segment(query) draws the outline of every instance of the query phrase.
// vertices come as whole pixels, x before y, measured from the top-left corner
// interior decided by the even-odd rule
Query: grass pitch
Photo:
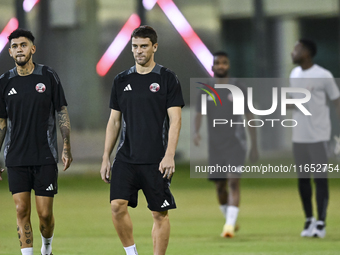
[[[225,220],[219,210],[213,184],[205,179],[190,179],[189,169],[188,165],[177,166],[172,185],[172,191],[175,197],[178,209],[170,211],[171,235],[167,255],[222,255],[229,254],[246,255],[299,254],[316,255],[339,254],[340,248],[340,205],[339,201],[340,193],[340,179],[330,179],[330,199],[327,222],[327,234],[325,239],[301,238],[299,235],[304,223],[304,218],[298,194],[296,179],[241,179],[241,205],[238,221],[240,225],[240,230],[234,239],[224,239],[219,236]],[[98,173],[72,174],[72,166],[68,174],[60,172],[59,179],[59,193],[55,198],[54,214],[56,219],[55,236],[53,243],[53,254],[58,255],[70,255],[81,254],[98,255],[110,254],[125,255],[124,251],[112,223],[109,202],[109,185],[102,182]],[[0,255],[20,255],[20,249],[16,231],[15,205],[8,190],[7,177],[5,173],[4,180],[0,184]],[[131,209],[130,213],[134,224],[134,235],[139,255],[152,254],[152,242],[151,237],[152,219],[151,214],[147,208],[144,196],[141,192],[137,209]],[[35,255],[40,254],[41,241],[38,226],[38,218],[33,205],[32,212],[32,221],[34,237]],[[88,168],[101,168],[99,164]]]

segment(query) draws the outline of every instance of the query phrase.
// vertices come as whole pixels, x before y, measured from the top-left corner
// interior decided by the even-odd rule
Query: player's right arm
[[[107,125],[104,150],[103,159],[100,172],[101,173],[101,177],[104,182],[109,183],[110,181],[110,166],[111,168],[110,157],[118,137],[121,125],[121,112],[113,109],[111,109],[111,112],[109,120]]]
[[[6,135],[7,125],[7,119],[1,118],[0,118],[0,149],[2,146],[3,142]],[[4,170],[2,167],[0,170],[0,182],[2,179],[1,175]]]

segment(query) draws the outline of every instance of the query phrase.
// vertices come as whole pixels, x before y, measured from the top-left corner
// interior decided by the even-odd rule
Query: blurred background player
[[[317,52],[317,47],[315,42],[307,39],[300,39],[296,44],[291,54],[293,63],[299,65],[292,70],[290,77],[290,86],[295,87],[308,89],[311,93],[311,99],[303,105],[313,115],[305,116],[299,109],[293,108],[293,118],[298,122],[297,126],[293,128],[293,152],[296,165],[310,168],[312,164],[328,164],[327,149],[327,143],[330,139],[331,133],[331,125],[329,109],[327,101],[327,97],[335,104],[339,117],[340,115],[340,93],[331,72],[316,64],[314,64],[313,59]],[[316,201],[317,205],[318,221],[313,217],[311,175],[309,171],[299,172],[298,177],[298,187],[306,219],[303,231],[300,236],[307,237],[313,236],[322,238],[326,235],[325,224],[329,195],[327,173],[327,169],[323,169],[325,172],[313,174],[316,188]],[[297,98],[302,95],[298,93],[292,93],[292,98]]]
[[[17,212],[17,228],[22,255],[33,255],[33,236],[30,217],[31,213],[31,189],[35,190],[36,207],[39,218],[39,223],[42,240],[41,255],[52,255],[52,244],[54,228],[53,199],[58,189],[57,183],[58,171],[57,167],[58,155],[55,116],[55,111],[57,111],[59,125],[63,140],[62,160],[64,164],[64,171],[70,166],[72,159],[70,144],[70,124],[64,92],[58,76],[55,71],[46,66],[34,63],[32,57],[36,50],[34,43],[34,37],[30,31],[18,29],[10,34],[8,38],[10,42],[9,54],[14,59],[16,67],[3,74],[0,78],[0,146],[2,146],[5,137],[4,153],[6,166],[8,171],[9,188],[12,193]]]
[[[158,46],[156,33],[154,29],[148,26],[142,26],[135,29],[131,35],[132,43],[132,50],[135,61],[135,65],[129,69],[117,75],[113,84],[110,103],[111,113],[107,126],[103,159],[101,170],[101,177],[107,183],[111,182],[110,197],[113,222],[127,255],[133,255],[138,254],[136,248],[132,231],[132,223],[128,211],[128,206],[136,207],[138,200],[138,190],[142,189],[148,203],[148,208],[151,210],[154,222],[152,232],[154,254],[161,255],[165,254],[168,244],[170,233],[168,210],[176,208],[175,200],[170,191],[170,182],[175,169],[174,157],[181,125],[181,109],[184,105],[180,84],[175,74],[167,68],[155,63],[154,56]],[[121,138],[111,172],[111,181],[110,180],[110,157],[118,136],[121,125],[122,127]]]
[[[245,164],[246,153],[246,135],[244,125],[217,125],[215,128],[208,124],[208,137],[209,165],[232,166],[238,169]],[[215,183],[220,208],[226,220],[221,236],[226,237],[233,237],[234,235],[236,222],[239,210],[240,194],[240,173],[215,173],[209,175],[209,179]],[[226,119],[235,122],[242,122],[242,116],[237,115],[233,115],[233,103],[231,91],[225,89],[217,91],[222,99],[223,106],[215,106],[213,101],[209,96],[207,102],[207,113],[208,123],[212,123],[215,118],[219,119],[222,115]],[[217,52],[213,54],[214,58],[212,69],[216,83],[230,84],[237,85],[243,92],[246,96],[246,89],[238,83],[236,79],[229,78],[230,61],[226,52]],[[201,95],[199,94],[196,107],[194,145],[199,146],[201,138],[199,131],[200,131],[202,117],[201,112]],[[249,131],[251,143],[249,157],[252,162],[258,161],[257,139],[255,127],[249,127]],[[246,104],[245,106],[246,113],[245,116],[246,120],[255,118],[249,110]]]

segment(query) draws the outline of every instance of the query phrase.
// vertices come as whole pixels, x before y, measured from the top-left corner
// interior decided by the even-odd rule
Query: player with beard
[[[238,168],[244,165],[246,154],[246,139],[245,128],[241,125],[233,125],[232,127],[227,125],[218,125],[213,128],[212,125],[208,125],[208,137],[209,165],[230,166]],[[209,180],[214,181],[221,210],[226,220],[221,236],[234,238],[236,222],[239,210],[240,194],[240,172],[236,173],[224,173],[216,172],[209,175]],[[208,123],[212,123],[214,119],[220,119],[222,115],[226,119],[236,122],[241,122],[243,117],[238,115],[233,115],[233,108],[232,95],[229,90],[220,90],[219,94],[223,101],[223,105],[215,108],[213,100],[207,100],[207,113]],[[238,86],[246,96],[246,89],[235,79],[229,77],[230,62],[227,53],[223,52],[217,52],[213,54],[214,60],[212,70],[214,73],[215,83],[232,84]],[[196,107],[194,145],[199,146],[201,138],[199,131],[200,131],[202,117],[201,112],[201,105],[200,100],[201,94],[199,94]],[[249,131],[251,143],[249,157],[252,162],[257,161],[258,157],[256,131],[254,127],[248,127]],[[245,117],[247,120],[255,118],[249,110],[245,103]]]
[[[58,159],[55,115],[57,111],[59,125],[63,140],[62,160],[64,165],[64,171],[70,166],[72,159],[70,144],[70,123],[67,108],[67,104],[61,83],[55,71],[46,66],[34,63],[32,58],[37,49],[34,43],[34,37],[30,31],[18,29],[10,34],[8,38],[10,42],[9,54],[14,59],[16,67],[0,76],[0,147],[5,139],[4,150],[5,161],[8,173],[9,188],[12,193],[17,213],[17,229],[22,255],[33,255],[33,236],[31,222],[31,190],[35,190],[35,197],[36,207],[39,218],[39,223],[42,240],[41,255],[52,255],[52,244],[54,228],[53,199],[58,190],[57,181],[58,172],[57,165]],[[5,169],[0,170],[0,181],[2,173]]]
[[[311,99],[303,105],[312,115],[305,115],[298,109],[293,109],[293,117],[299,124],[293,128],[293,135],[292,135],[294,159],[297,166],[302,166],[303,172],[298,172],[298,187],[304,212],[306,218],[304,228],[301,233],[301,237],[316,237],[323,238],[326,234],[326,216],[329,197],[327,169],[323,168],[324,172],[317,172],[313,173],[314,180],[316,188],[316,199],[318,219],[317,222],[313,215],[312,198],[311,172],[306,170],[310,168],[312,164],[316,166],[328,163],[327,148],[327,144],[331,136],[331,125],[329,105],[329,99],[335,106],[340,119],[340,92],[331,72],[328,70],[314,63],[313,59],[317,52],[317,47],[314,41],[307,39],[300,39],[296,44],[291,54],[293,64],[299,65],[291,71],[290,78],[290,85],[293,87],[308,89],[311,93]],[[299,93],[292,93],[292,98],[300,98]]]
[[[164,255],[167,249],[170,233],[170,227],[168,210],[176,208],[175,200],[170,191],[170,182],[175,169],[174,157],[181,125],[181,109],[184,105],[180,84],[175,74],[170,70],[154,62],[154,55],[158,47],[156,31],[148,26],[142,26],[135,29],[131,36],[133,54],[135,61],[135,65],[115,77],[112,89],[110,102],[111,114],[107,125],[103,160],[101,168],[101,177],[107,183],[111,182],[110,191],[111,210],[113,223],[127,255],[138,255],[132,231],[132,223],[128,211],[128,206],[137,207],[138,190],[142,189],[153,217],[154,222],[152,232],[154,254]],[[110,166],[110,157],[122,126],[121,137],[112,168]]]

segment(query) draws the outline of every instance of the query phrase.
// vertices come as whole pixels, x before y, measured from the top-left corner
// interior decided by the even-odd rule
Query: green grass
[[[171,236],[167,254],[179,255],[219,255],[230,254],[247,255],[254,254],[259,255],[280,254],[339,254],[340,246],[339,236],[340,216],[340,205],[338,201],[340,194],[340,179],[330,179],[330,200],[327,223],[327,235],[325,239],[308,239],[299,237],[304,219],[296,185],[296,179],[242,179],[241,204],[239,218],[240,230],[234,239],[224,239],[219,236],[224,223],[224,219],[219,210],[213,184],[205,179],[189,179],[189,165],[178,166],[172,185],[172,191],[176,199],[178,209],[170,211],[171,227]],[[84,174],[69,174],[59,173],[59,193],[55,198],[55,206],[54,211],[56,220],[55,237],[53,243],[53,250],[55,255],[94,254],[125,254],[112,223],[109,202],[109,186],[102,182],[98,174],[88,173]],[[20,254],[19,242],[17,238],[16,228],[15,207],[9,190],[5,173],[5,180],[0,183],[0,255],[13,255]],[[146,206],[145,199],[141,192],[138,208],[129,210],[134,224],[134,235],[139,254],[152,254],[152,244],[151,235],[152,219],[149,211]],[[38,219],[33,206],[32,211],[32,220],[34,235],[35,254],[39,255],[41,242],[38,227]]]

